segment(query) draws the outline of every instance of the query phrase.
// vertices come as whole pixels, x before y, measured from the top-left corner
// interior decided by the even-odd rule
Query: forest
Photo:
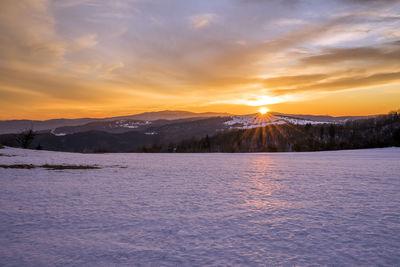
[[[291,124],[277,125],[271,125],[264,127],[242,130],[232,130],[211,136],[206,135],[204,138],[198,139],[192,138],[178,143],[145,145],[135,152],[149,152],[153,153],[162,152],[192,153],[223,152],[233,153],[236,152],[291,152],[332,150],[374,148],[396,146],[400,146],[400,111],[395,111],[388,114],[375,117],[368,119],[354,120],[350,120],[343,124],[317,124],[295,125]]]
[[[134,131],[117,134],[100,131],[92,131],[82,132],[60,136],[56,136],[50,133],[42,133],[31,130],[25,131],[18,134],[10,134],[0,135],[0,143],[7,146],[58,151],[93,153],[122,152],[157,153],[192,153],[225,152],[229,153],[238,152],[279,152],[312,151],[372,148],[395,146],[400,146],[400,110],[384,115],[374,116],[366,119],[350,120],[344,123],[327,123],[298,125],[289,123],[283,124],[271,124],[267,126],[248,129],[233,129],[221,131],[214,134],[206,134],[216,128],[214,120],[205,120],[203,124],[190,124],[188,128],[186,123],[161,135],[148,135]]]

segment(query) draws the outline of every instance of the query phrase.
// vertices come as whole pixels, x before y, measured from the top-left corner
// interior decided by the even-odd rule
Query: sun
[[[261,107],[259,110],[259,113],[263,115],[267,113],[269,110],[269,109],[265,107]]]

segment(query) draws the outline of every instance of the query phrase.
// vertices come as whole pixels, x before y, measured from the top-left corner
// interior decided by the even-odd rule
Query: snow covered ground
[[[83,266],[202,266],[206,265],[219,266],[236,265],[259,266],[400,266],[400,148],[302,153],[218,154],[79,154],[6,148],[0,150],[0,165],[22,164],[97,165],[102,169],[86,170],[9,169],[0,168],[0,266],[55,266],[60,265]]]

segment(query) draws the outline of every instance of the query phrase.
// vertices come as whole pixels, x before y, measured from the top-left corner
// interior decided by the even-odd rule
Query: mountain
[[[86,118],[71,120],[25,121],[3,121],[1,132],[7,132],[19,125],[34,125],[35,134],[33,141],[29,141],[29,148],[40,148],[48,150],[79,152],[130,152],[134,151],[151,152],[166,152],[176,148],[181,152],[202,152],[211,151],[219,152],[280,151],[300,151],[347,148],[389,144],[395,145],[392,136],[397,136],[397,128],[400,128],[397,115],[389,118],[396,119],[395,123],[387,119],[387,115],[360,117],[337,117],[272,113],[264,115],[257,114],[241,115],[230,115],[218,113],[196,113],[176,111],[163,111],[165,112],[144,113],[130,116],[95,119]],[[0,144],[11,146],[21,146],[24,135],[20,130],[0,135]],[[333,138],[328,137],[337,134],[342,145],[336,145]],[[206,146],[210,141],[214,146]],[[254,147],[253,140],[258,140]],[[353,145],[348,144],[350,139]]]
[[[290,152],[334,150],[389,147],[392,146],[400,146],[400,113],[391,113],[391,114],[372,117],[367,119],[348,120],[344,123],[301,123],[297,124],[289,123],[276,123],[258,127],[243,127],[220,132],[212,136],[208,136],[198,139],[192,139],[184,140],[173,145],[173,151],[183,153],[216,152]],[[140,151],[145,152],[171,152],[171,145],[167,146],[155,145],[143,147]]]
[[[13,133],[18,133],[30,129],[32,129],[36,131],[40,131],[53,129],[58,127],[67,126],[81,125],[98,119],[86,118],[82,118],[80,119],[54,119],[42,121],[34,120],[6,120],[0,121],[0,134]]]
[[[150,124],[161,126],[179,120],[194,120],[219,117],[230,118],[240,124],[251,127],[258,127],[261,119],[266,124],[270,124],[270,119],[255,114],[245,115],[234,115],[227,113],[217,113],[213,112],[199,113],[184,111],[170,111],[148,112],[125,116],[101,118],[56,119],[42,121],[34,120],[6,120],[0,121],[0,134],[15,133],[19,133],[29,129],[40,132],[47,132],[51,131],[56,134],[71,133],[87,131],[92,130],[116,133],[121,133],[133,130],[137,128],[143,129],[142,125],[149,126],[147,122],[151,122]],[[367,118],[369,117],[357,116],[336,117],[326,116],[304,115],[287,114],[272,112],[270,118],[276,120],[279,118],[287,122],[296,123],[342,123],[349,120]]]
[[[211,122],[215,119],[225,121],[227,117],[221,117],[205,118],[195,117],[187,119],[167,120],[160,120],[150,121],[126,119],[122,119],[107,121],[101,121],[91,122],[83,125],[75,126],[71,126],[59,127],[52,130],[51,133],[58,136],[62,136],[75,133],[90,131],[101,131],[111,133],[121,133],[134,131],[139,132],[150,135],[158,134],[168,128],[172,128],[177,125],[188,125],[197,121],[202,121]],[[172,125],[168,127],[163,127],[167,125]]]
[[[0,134],[14,133],[18,133],[32,128],[35,131],[44,131],[53,130],[60,127],[73,126],[79,126],[93,122],[100,122],[120,120],[124,119],[131,120],[146,120],[150,121],[159,120],[171,120],[191,118],[204,118],[222,116],[227,116],[232,115],[227,113],[216,113],[212,112],[202,113],[198,113],[183,111],[161,111],[157,112],[148,112],[132,115],[115,117],[101,118],[90,118],[68,119],[54,119],[42,121],[34,120],[6,120],[0,121]]]
[[[282,116],[290,118],[306,120],[319,121],[330,123],[343,123],[349,120],[354,120],[370,118],[376,117],[378,115],[362,116],[340,116],[336,117],[325,115],[311,115],[291,114],[287,114],[275,112],[271,112],[270,114],[277,116]]]
[[[283,124],[287,123],[296,124],[314,124],[343,123],[353,119],[358,119],[361,117],[335,117],[323,116],[301,115],[289,115],[278,113],[273,113],[277,115],[261,115],[257,114],[245,115],[220,116],[216,117],[217,113],[208,113],[208,115],[213,114],[213,117],[193,117],[182,119],[174,119],[140,120],[136,118],[148,118],[151,116],[154,118],[160,118],[160,113],[156,114],[146,114],[142,116],[142,114],[130,116],[130,119],[125,117],[116,119],[112,118],[105,120],[96,121],[76,126],[68,126],[58,127],[51,130],[54,135],[61,136],[80,132],[93,131],[102,131],[110,133],[121,133],[133,131],[140,132],[147,134],[173,134],[169,131],[173,129],[180,129],[173,135],[182,135],[197,136],[197,133],[204,133],[203,128],[207,128],[206,134],[213,134],[216,132],[232,129],[247,129],[260,127],[275,124]],[[161,117],[165,117],[166,114],[162,112]],[[196,114],[201,116],[205,114]]]
[[[198,118],[218,117],[223,116],[230,116],[233,114],[225,113],[208,112],[204,113],[197,113],[185,111],[173,111],[168,110],[164,111],[152,112],[147,112],[135,115],[116,117],[110,119],[123,119],[146,120],[150,121],[161,120],[175,120],[179,119]]]

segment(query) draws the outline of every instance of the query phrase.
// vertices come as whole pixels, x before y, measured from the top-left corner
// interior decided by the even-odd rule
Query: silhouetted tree
[[[334,124],[331,124],[329,128],[329,135],[332,140],[335,136],[336,130],[336,129]]]
[[[324,138],[324,128],[323,124],[320,128],[320,140],[323,140]]]
[[[30,129],[17,135],[16,140],[19,146],[23,148],[28,148],[33,141],[36,135],[32,129]]]
[[[199,140],[192,139],[183,141],[178,144],[178,152],[264,152],[287,151],[311,151],[341,149],[350,149],[380,147],[391,146],[400,146],[400,117],[397,112],[375,118],[349,121],[344,124],[335,124],[312,126],[314,125],[281,125],[278,127],[268,127],[228,131],[219,133],[211,137],[207,136]]]

